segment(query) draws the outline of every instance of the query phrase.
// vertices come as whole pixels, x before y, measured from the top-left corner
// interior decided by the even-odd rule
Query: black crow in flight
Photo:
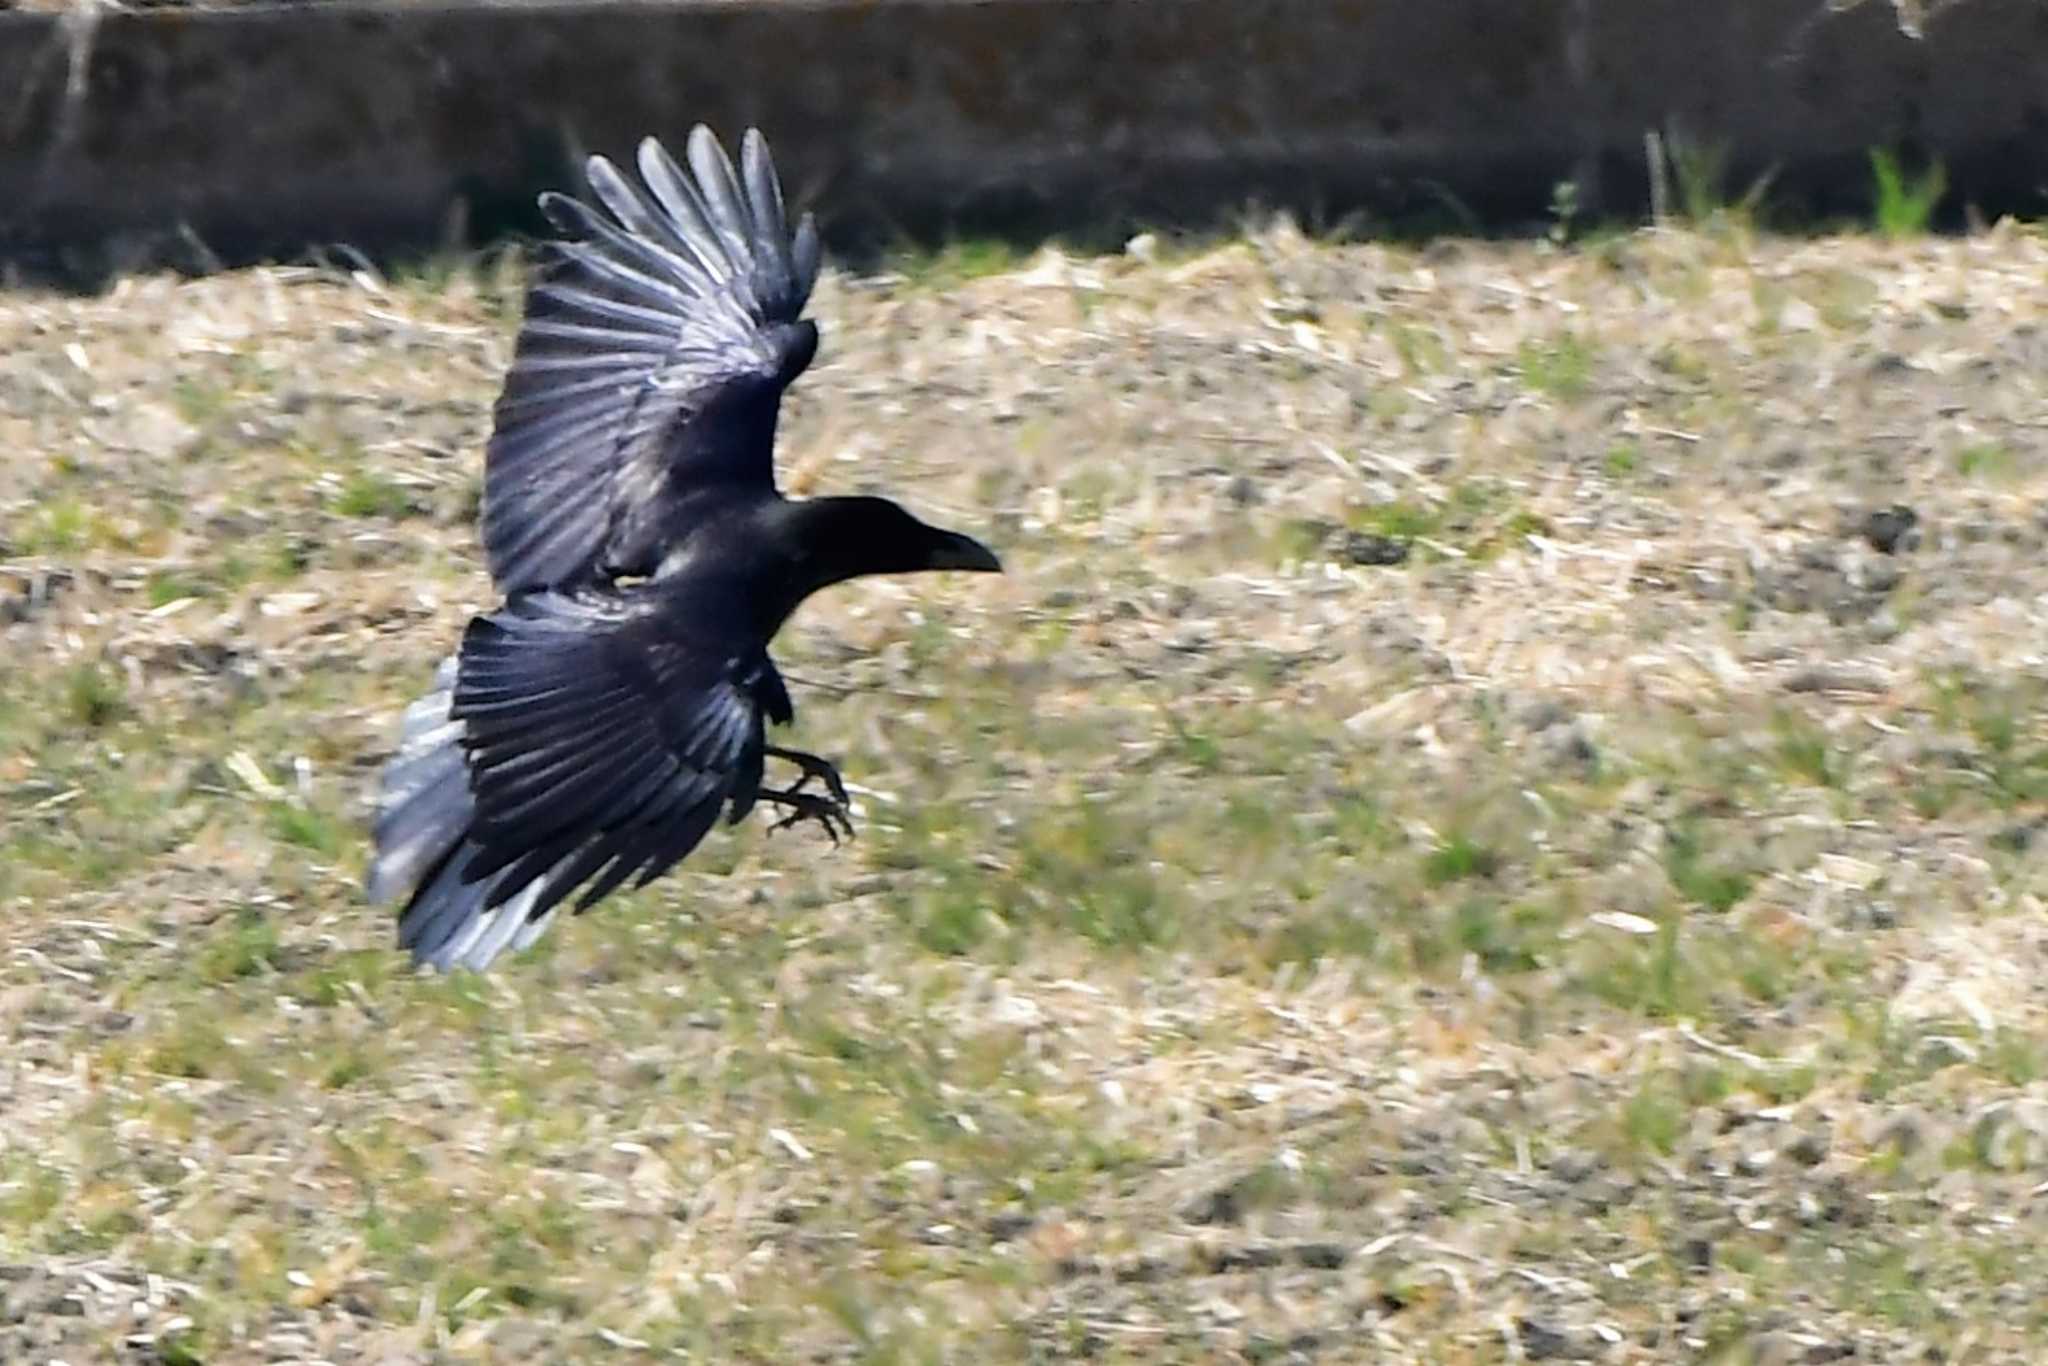
[[[868,496],[786,500],[773,482],[772,448],[781,394],[813,360],[819,332],[801,313],[819,271],[820,241],[809,215],[791,232],[765,140],[748,131],[738,173],[714,136],[700,125],[687,140],[687,172],[652,138],[638,148],[641,189],[600,156],[588,160],[588,183],[602,209],[550,192],[540,205],[568,239],[547,244],[487,447],[481,537],[503,607],[471,621],[429,693],[405,712],[400,750],[385,770],[367,892],[374,902],[407,893],[398,939],[418,963],[483,969],[503,950],[531,945],[572,893],[578,913],[627,881],[643,886],[687,856],[724,813],[735,823],[760,800],[788,808],[783,825],[806,819],[847,831],[845,787],[827,760],[766,743],[765,723],[790,723],[793,703],[766,649],[784,620],[811,592],[861,575],[943,569],[999,571],[998,559],[975,539],[924,524],[893,502]],[[762,786],[767,757],[793,762],[802,776],[784,790]]]

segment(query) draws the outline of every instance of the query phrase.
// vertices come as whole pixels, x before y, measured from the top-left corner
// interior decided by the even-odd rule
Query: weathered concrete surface
[[[1574,176],[1621,212],[1643,202],[1643,132],[1675,123],[1701,142],[1725,142],[1738,180],[1775,166],[1775,193],[1813,211],[1857,211],[1868,188],[1866,149],[1889,144],[1944,158],[1959,196],[1991,210],[2040,211],[2048,181],[2048,0],[1950,0],[1915,37],[1886,0],[1834,11],[1822,0],[884,0],[867,3],[713,3],[694,4],[350,5],[60,16],[0,13],[0,260],[87,273],[147,258],[240,260],[342,241],[379,253],[526,223],[534,191],[562,180],[583,150],[625,151],[645,131],[675,137],[700,117],[726,132],[757,122],[770,132],[794,197],[816,205],[840,245],[943,228],[1031,232],[1202,220],[1258,200],[1319,214],[1438,215],[1493,226],[1542,216],[1556,182]]]

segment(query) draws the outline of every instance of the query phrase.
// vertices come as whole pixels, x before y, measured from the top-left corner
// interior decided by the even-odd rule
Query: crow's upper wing
[[[530,942],[560,902],[580,889],[579,912],[630,879],[642,886],[689,854],[727,809],[734,821],[753,805],[762,775],[764,718],[787,718],[787,694],[758,645],[720,627],[718,615],[697,612],[686,622],[612,595],[535,593],[470,624],[461,647],[448,714],[459,726],[473,807],[466,838],[408,906],[400,922],[400,940],[421,962],[482,967],[507,944]]]
[[[780,396],[816,353],[816,327],[800,317],[820,267],[819,238],[808,214],[792,235],[766,142],[755,129],[744,137],[739,173],[709,130],[699,125],[688,138],[686,173],[653,138],[641,142],[637,158],[644,191],[601,156],[588,160],[589,187],[602,208],[550,192],[541,207],[570,239],[547,244],[487,447],[482,536],[493,577],[502,592],[584,586],[606,572],[646,574],[688,527],[690,495],[717,486],[772,489],[772,439]]]

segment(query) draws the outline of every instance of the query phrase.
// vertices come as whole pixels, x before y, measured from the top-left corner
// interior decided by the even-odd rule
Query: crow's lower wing
[[[487,447],[482,533],[491,573],[502,593],[585,586],[605,573],[650,574],[662,551],[688,530],[691,495],[721,485],[773,489],[772,440],[781,394],[812,360],[818,333],[801,315],[818,273],[820,251],[815,226],[807,215],[792,234],[766,142],[755,129],[745,134],[738,173],[710,130],[699,125],[688,138],[686,171],[652,138],[639,145],[637,186],[603,157],[591,157],[586,168],[595,205],[550,192],[541,206],[568,239],[546,244]]]
[[[467,773],[465,828],[438,866],[422,879],[400,922],[400,941],[421,962],[482,967],[504,946],[528,943],[559,905],[574,894],[578,913],[626,882],[644,886],[690,853],[728,808],[735,819],[754,802],[762,774],[764,716],[758,696],[773,673],[763,654],[714,630],[688,631],[612,596],[541,593],[473,621],[464,636],[446,709]]]

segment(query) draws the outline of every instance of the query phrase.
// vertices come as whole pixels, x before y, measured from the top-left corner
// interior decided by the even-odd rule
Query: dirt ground
[[[2006,225],[1969,238],[1894,244],[1653,230],[1577,244],[1324,245],[1279,228],[1198,252],[1144,238],[1114,259],[1015,258],[975,244],[820,288],[824,353],[790,399],[780,469],[796,492],[881,489],[997,545],[1009,574],[846,586],[800,612],[777,649],[798,697],[797,742],[839,758],[859,797],[858,840],[723,832],[665,882],[567,923],[489,976],[415,977],[358,891],[370,786],[402,708],[489,593],[473,535],[481,444],[519,310],[516,262],[382,280],[305,269],[128,281],[107,297],[0,296],[0,1358],[16,1362],[845,1361],[2020,1361],[2048,1331],[2048,914],[2043,910],[2048,443],[2048,236]]]

